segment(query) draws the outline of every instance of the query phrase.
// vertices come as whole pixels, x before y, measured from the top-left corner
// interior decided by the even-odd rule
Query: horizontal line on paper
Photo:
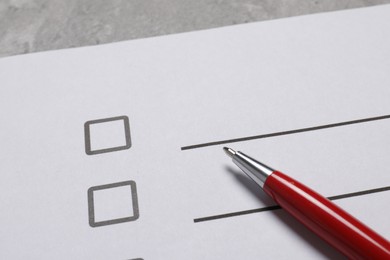
[[[270,206],[254,209],[242,211],[228,213],[217,215],[210,216],[206,217],[197,218],[193,220],[195,224],[196,223],[214,220],[226,218],[233,217],[250,214],[262,212],[274,210],[281,209],[281,207],[277,205],[273,205],[275,206]],[[334,196],[326,197],[330,200],[335,200],[353,197],[366,195],[374,193],[382,192],[390,190],[390,186],[386,186],[386,187],[377,188],[350,193],[342,194]]]
[[[180,147],[182,151],[217,145],[246,141],[257,139],[269,138],[272,137],[299,133],[319,130],[349,125],[362,123],[381,120],[390,119],[390,115],[379,116],[349,121],[335,123],[316,126],[304,128],[290,130],[271,133],[259,135],[250,136],[225,140],[210,142],[198,144]]]

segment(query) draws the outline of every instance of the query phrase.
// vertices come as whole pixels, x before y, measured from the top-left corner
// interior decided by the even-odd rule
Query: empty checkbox
[[[91,155],[116,151],[128,149],[131,147],[131,142],[129,120],[127,116],[120,116],[116,117],[94,120],[88,121],[84,124],[85,144],[85,150],[88,155]]]
[[[88,189],[88,201],[89,223],[90,227],[95,227],[134,221],[139,218],[139,212],[136,185],[135,181],[126,181],[117,183],[95,186]]]

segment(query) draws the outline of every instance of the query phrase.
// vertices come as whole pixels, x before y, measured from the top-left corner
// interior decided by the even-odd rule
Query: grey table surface
[[[0,0],[0,57],[50,50],[92,45],[184,32],[213,28],[237,24],[308,14],[390,3],[390,0],[229,0],[89,0]]]

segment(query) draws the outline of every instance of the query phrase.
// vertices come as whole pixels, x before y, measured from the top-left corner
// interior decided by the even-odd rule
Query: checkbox
[[[136,185],[135,181],[127,181],[123,182],[109,184],[92,187],[88,189],[88,202],[89,224],[92,227],[96,227],[133,221],[137,220],[139,217],[139,212]]]
[[[93,155],[103,153],[111,152],[128,149],[131,147],[131,142],[129,120],[127,116],[119,116],[115,117],[95,120],[88,121],[84,124],[85,144],[85,150],[88,155]]]

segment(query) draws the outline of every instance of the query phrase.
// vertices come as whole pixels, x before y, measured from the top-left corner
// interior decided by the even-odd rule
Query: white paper
[[[98,46],[47,52],[0,59],[0,153],[1,259],[312,259],[341,258],[339,254],[281,210],[268,211],[194,223],[195,219],[275,205],[258,187],[244,176],[221,150],[226,145],[244,152],[297,179],[327,197],[390,186],[390,118],[292,134],[185,150],[180,148],[193,145],[389,115],[390,111],[390,5],[299,17]],[[388,211],[390,192],[386,191],[334,201],[389,240],[390,234]],[[91,130],[91,138],[106,137],[91,140],[90,151],[101,151],[95,154],[86,154],[85,125],[87,121],[120,117],[119,127],[111,132],[109,123],[99,130]],[[95,222],[104,225],[91,227],[88,193],[95,193]],[[125,121],[124,116],[129,120],[129,140],[124,133]],[[111,223],[109,218],[124,219],[121,223]],[[119,150],[105,151],[110,147],[123,147]],[[106,185],[123,183],[109,189]],[[118,122],[110,121],[116,128]]]

